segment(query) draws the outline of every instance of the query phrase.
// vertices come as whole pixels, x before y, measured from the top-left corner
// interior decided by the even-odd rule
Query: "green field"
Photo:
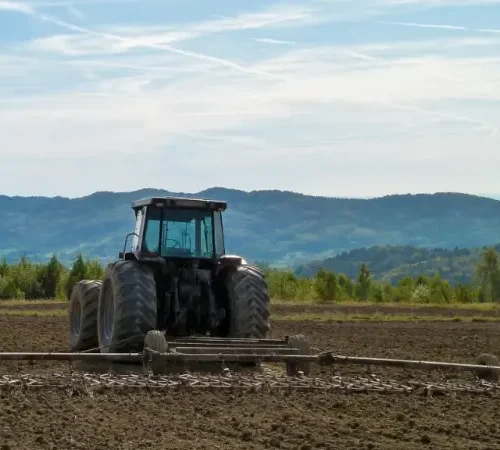
[[[425,321],[442,321],[451,322],[456,321],[479,322],[500,322],[500,306],[496,303],[474,304],[432,304],[426,305],[407,303],[402,304],[366,302],[362,304],[357,302],[349,301],[325,305],[292,301],[271,301],[271,321],[298,321],[339,322],[358,322],[369,321],[392,322]],[[0,316],[49,317],[67,317],[69,303],[65,301],[53,300],[23,300],[14,299],[0,301]]]

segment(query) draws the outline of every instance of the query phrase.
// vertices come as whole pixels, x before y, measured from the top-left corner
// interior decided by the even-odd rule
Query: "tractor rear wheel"
[[[98,346],[97,324],[98,311],[98,301],[102,283],[101,281],[93,280],[83,280],[76,283],[73,289],[70,297],[69,314],[69,326],[70,330],[69,335],[70,347],[71,351],[84,351],[89,350]]]
[[[264,276],[257,268],[250,266],[240,266],[230,272],[226,281],[229,304],[229,330],[228,337],[235,338],[256,338],[261,339],[266,338],[269,328],[269,298],[267,286]]]
[[[98,336],[101,353],[141,352],[143,348],[145,336],[150,331],[156,328],[157,320],[157,306],[156,285],[153,272],[151,268],[136,261],[126,260],[113,263],[107,270],[103,280],[102,289],[99,297],[98,318]]]

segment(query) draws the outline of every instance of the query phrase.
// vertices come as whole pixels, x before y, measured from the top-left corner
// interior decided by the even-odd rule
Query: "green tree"
[[[317,273],[314,282],[314,290],[320,302],[325,303],[333,303],[339,299],[339,288],[336,277],[333,271],[326,271],[322,268],[320,268]]]
[[[432,303],[449,303],[453,296],[452,288],[446,280],[443,280],[440,274],[436,273],[430,284],[431,295],[431,299]]]
[[[8,276],[0,276],[0,299],[4,300],[13,299],[25,299],[25,295],[23,291],[18,287],[15,281],[12,277]]]
[[[455,287],[454,300],[459,303],[473,303],[475,300],[475,296],[473,291],[470,287],[465,285],[460,284]]]
[[[397,284],[397,293],[394,299],[399,302],[403,302],[407,301],[412,300],[414,291],[416,287],[416,284],[412,277],[407,276],[400,279]]]
[[[421,285],[428,286],[430,285],[430,282],[429,277],[428,277],[424,275],[419,275],[421,276],[418,276],[416,281],[415,284],[417,286]]]
[[[8,275],[10,272],[10,267],[7,262],[6,258],[4,257],[2,260],[1,264],[0,262],[0,277],[4,277]]]
[[[384,284],[382,283],[375,283],[372,287],[372,296],[373,300],[377,303],[383,303],[387,301],[388,299]]]
[[[481,298],[485,301],[500,301],[500,269],[499,256],[495,249],[491,248],[484,252],[483,256],[476,268],[476,275],[480,285]]]
[[[341,273],[339,274],[338,275],[338,283],[341,294],[344,294],[348,299],[352,299],[354,296],[354,285],[352,281],[346,274]]]
[[[85,263],[85,279],[100,280],[102,280],[104,276],[104,270],[102,266],[99,261],[95,259],[96,260],[86,260]]]
[[[63,265],[60,263],[55,255],[53,255],[47,265],[42,267],[40,271],[39,277],[39,281],[45,298],[53,298],[57,297],[58,289],[63,277],[64,269]]]
[[[308,278],[300,277],[297,284],[296,291],[296,299],[302,302],[306,302],[309,300],[314,300],[315,296],[313,278]]]
[[[363,301],[367,301],[371,294],[371,274],[367,266],[363,263],[360,267],[355,288],[356,297]]]
[[[277,270],[276,271],[272,271],[267,274],[267,281],[270,297],[281,300],[292,300],[296,298],[298,287],[298,280],[293,272]]]
[[[72,291],[76,283],[85,279],[86,279],[86,266],[85,262],[81,253],[77,255],[77,257],[70,271],[68,279],[67,278],[65,289],[66,293],[66,297],[69,301]]]
[[[23,292],[25,299],[34,299],[43,297],[43,293],[39,279],[39,274],[42,266],[36,265],[30,262],[27,258],[23,256],[18,263],[13,265],[10,271],[10,275],[16,288]]]

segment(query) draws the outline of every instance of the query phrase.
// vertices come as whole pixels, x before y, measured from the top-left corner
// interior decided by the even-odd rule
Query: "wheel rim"
[[[80,301],[76,301],[72,303],[71,310],[71,327],[72,333],[76,336],[80,335],[81,327],[82,309]]]
[[[109,284],[106,287],[106,291],[103,296],[103,307],[102,316],[103,320],[102,325],[103,344],[108,345],[110,344],[113,332],[114,324],[114,300],[113,293],[111,287]]]

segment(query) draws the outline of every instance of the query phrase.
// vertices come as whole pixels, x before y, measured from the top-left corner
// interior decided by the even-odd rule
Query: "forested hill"
[[[54,252],[65,261],[71,261],[78,252],[105,260],[114,259],[122,248],[125,235],[133,230],[133,213],[129,206],[133,200],[154,195],[173,195],[228,200],[225,224],[228,251],[244,255],[251,260],[293,263],[314,259],[322,259],[346,250],[384,244],[450,248],[478,247],[500,243],[500,201],[476,196],[448,193],[429,195],[397,195],[368,200],[316,197],[281,191],[268,191],[246,192],[221,188],[213,188],[196,194],[186,194],[147,189],[128,193],[101,192],[78,199],[33,197],[28,198],[0,196],[0,255],[6,255],[10,261],[24,254],[32,259],[47,258]]]
[[[460,249],[434,249],[418,248],[411,246],[374,246],[374,247],[352,250],[321,261],[315,261],[295,268],[297,275],[306,276],[315,275],[320,268],[332,270],[336,273],[343,273],[352,278],[356,277],[362,263],[366,264],[375,279],[382,280],[395,284],[401,279],[408,276],[415,278],[421,275],[433,276],[437,273],[453,284],[466,284],[473,283],[477,265],[482,258],[485,248]],[[495,249],[500,252],[500,245],[496,245]]]

